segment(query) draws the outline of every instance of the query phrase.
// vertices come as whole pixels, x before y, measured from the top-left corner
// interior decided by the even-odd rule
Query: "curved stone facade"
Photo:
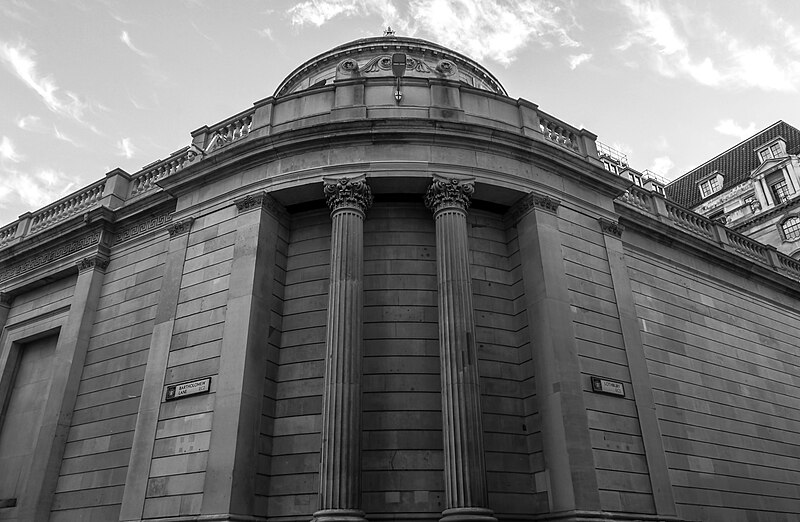
[[[0,404],[6,405],[0,428],[0,520],[239,521],[492,520],[650,520],[791,520],[800,509],[796,463],[800,326],[800,264],[607,172],[598,159],[594,134],[561,121],[526,100],[509,98],[487,70],[453,51],[417,39],[379,38],[347,43],[304,64],[278,87],[277,94],[218,124],[194,131],[191,145],[133,175],[117,169],[95,184],[0,229]],[[398,102],[394,78],[364,66],[397,50],[431,69],[407,71]],[[435,61],[451,60],[459,80],[437,71]],[[330,81],[312,88],[318,73]]]

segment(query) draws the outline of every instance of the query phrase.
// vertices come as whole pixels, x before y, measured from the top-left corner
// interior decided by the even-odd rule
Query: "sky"
[[[0,0],[0,226],[100,179],[118,166],[131,174],[189,144],[191,131],[221,121],[272,95],[281,81],[303,61],[340,44],[363,37],[380,36],[388,25],[398,34],[434,41],[473,58],[494,73],[511,97],[528,99],[555,117],[598,134],[598,140],[626,154],[633,169],[651,171],[672,180],[780,119],[800,128],[800,2],[796,0],[382,0],[237,0]]]

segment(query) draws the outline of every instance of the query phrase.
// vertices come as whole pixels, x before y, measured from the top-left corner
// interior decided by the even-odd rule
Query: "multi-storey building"
[[[800,130],[784,122],[779,121],[670,183],[666,189],[667,196],[683,206],[722,223],[756,240],[775,247],[781,252],[796,257],[800,254],[800,168]]]
[[[0,228],[0,520],[29,521],[434,521],[790,521],[800,512],[797,435],[800,431],[800,262],[635,184],[602,161],[593,133],[565,123],[527,100],[510,98],[488,69],[456,52],[423,40],[390,36],[353,41],[313,58],[291,73],[272,95],[224,121],[194,131],[189,146],[136,173],[113,170],[96,183]],[[763,164],[762,209],[771,205],[772,177],[795,138],[777,131],[773,158]],[[720,174],[722,187],[732,186],[728,169],[717,165],[694,180],[700,185]]]

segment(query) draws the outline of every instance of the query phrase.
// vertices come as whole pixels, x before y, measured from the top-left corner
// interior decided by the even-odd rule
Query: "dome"
[[[437,44],[421,39],[389,35],[381,37],[363,38],[338,46],[307,61],[297,68],[282,81],[275,92],[275,97],[288,95],[314,87],[322,86],[335,80],[361,78],[384,77],[392,77],[391,58],[393,53],[404,53],[408,57],[404,78],[434,78],[458,81],[475,88],[506,96],[506,91],[497,79],[485,68],[470,58]]]

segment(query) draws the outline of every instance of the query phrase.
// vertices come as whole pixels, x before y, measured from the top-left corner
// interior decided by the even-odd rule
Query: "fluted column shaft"
[[[426,204],[434,213],[436,233],[439,319],[439,343],[440,349],[446,505],[442,520],[452,522],[467,520],[484,521],[495,520],[488,506],[480,400],[478,361],[475,345],[475,328],[467,231],[466,212],[474,187],[473,180],[435,178],[426,195]]]
[[[365,212],[372,202],[371,191],[362,177],[353,179],[325,180],[325,193],[332,212],[331,260],[326,343],[326,361],[323,396],[319,510],[313,515],[317,521],[363,521],[364,515],[360,508],[361,371],[362,345],[363,267],[363,224]]]

